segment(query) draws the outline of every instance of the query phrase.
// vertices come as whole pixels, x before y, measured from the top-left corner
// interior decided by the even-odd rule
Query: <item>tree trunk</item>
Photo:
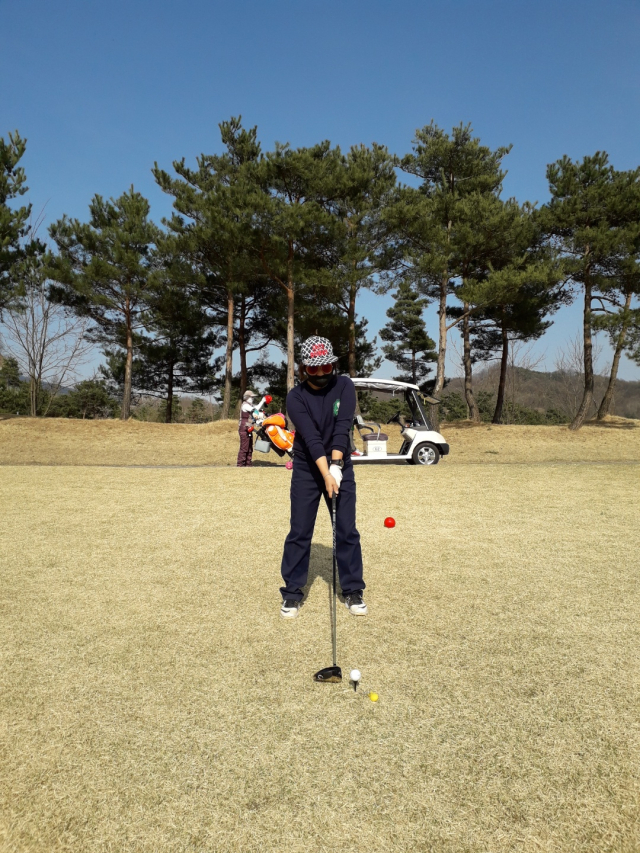
[[[356,339],[355,318],[356,296],[356,286],[352,283],[350,290],[350,294],[348,316],[348,366],[349,376],[352,378],[356,376],[356,354],[355,347]]]
[[[121,417],[122,420],[126,420],[130,417],[131,407],[132,377],[132,369],[133,347],[131,323],[129,299],[127,297],[125,314],[126,326],[126,354],[124,384]]]
[[[294,329],[294,296],[295,298],[293,275],[293,246],[290,242],[287,276],[287,305],[288,309],[287,316],[287,392],[294,388],[295,376]]]
[[[227,420],[229,417],[231,397],[232,375],[233,337],[234,315],[234,298],[232,290],[228,288],[227,295],[227,334],[225,364],[225,383],[221,416],[221,420]]]
[[[411,357],[411,363],[412,383],[417,385],[416,370],[416,354],[414,350],[412,350]]]
[[[463,322],[462,326],[463,346],[464,381],[465,395],[469,413],[469,419],[473,422],[480,423],[480,413],[473,392],[472,361],[471,354],[469,313],[469,303],[463,302]]]
[[[30,351],[28,355],[30,380],[30,400],[31,416],[36,417],[38,413],[42,383],[43,367],[46,345],[48,338],[48,325],[49,309],[43,303],[41,290],[39,298],[30,296],[28,311],[31,320],[26,330],[26,339],[30,342],[28,347]],[[36,317],[36,299],[40,302],[42,313],[42,328],[39,336],[37,332],[38,323]],[[31,329],[31,334],[29,334],[29,325]]]
[[[584,388],[582,402],[569,428],[572,432],[580,429],[586,419],[593,400],[594,382],[592,348],[591,304],[592,300],[592,287],[588,277],[585,282],[585,292],[583,322],[584,346]]]
[[[167,398],[166,407],[165,422],[169,425],[172,421],[172,413],[174,390],[174,366],[173,362],[170,362],[169,366],[167,386]]]
[[[609,413],[614,394],[619,364],[627,333],[628,327],[628,323],[624,319],[617,338],[609,380],[607,388],[597,413],[597,420],[603,420]],[[630,291],[626,296],[624,310],[626,313],[631,306],[632,294]]]
[[[433,396],[437,398],[444,386],[445,374],[445,365],[447,334],[446,311],[446,306],[449,278],[448,271],[445,270],[440,286],[438,315],[439,319],[439,333],[438,356],[436,366],[436,378],[433,392]],[[430,416],[432,425],[435,430],[439,430],[440,418],[439,407],[436,403],[430,406]]]
[[[240,367],[240,406],[245,390],[246,392],[248,384],[247,377],[247,358],[245,332],[246,322],[246,299],[243,293],[241,297],[239,317],[239,334],[238,341],[239,345]]]
[[[492,419],[492,423],[499,424],[502,422],[502,418],[508,365],[509,347],[508,334],[503,320],[501,328],[502,336],[502,346],[498,392],[495,410]]]
[[[32,418],[37,416],[38,402],[38,390],[37,392],[38,385],[37,380],[35,376],[30,376],[30,409]]]

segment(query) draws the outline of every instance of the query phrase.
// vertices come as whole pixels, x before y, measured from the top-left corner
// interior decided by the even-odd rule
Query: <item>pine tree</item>
[[[207,307],[212,323],[225,329],[225,380],[221,418],[227,419],[230,413],[233,370],[233,349],[238,340],[236,329],[238,295],[249,291],[262,270],[256,252],[252,251],[253,229],[257,204],[255,198],[261,191],[252,166],[260,161],[261,153],[256,128],[244,129],[239,116],[219,124],[225,152],[220,155],[199,155],[196,169],[187,168],[184,159],[174,162],[173,167],[178,177],[174,178],[155,164],[153,173],[161,189],[174,197],[175,214],[167,224],[173,233],[181,237],[183,250],[189,254],[200,276],[197,284],[200,302]],[[247,321],[246,303],[242,317]]]
[[[367,334],[369,321],[355,317],[355,339],[354,350],[350,352],[349,341],[351,331],[349,319],[346,313],[330,303],[326,303],[311,291],[300,296],[297,303],[295,337],[296,345],[301,345],[306,338],[312,335],[321,335],[329,339],[338,358],[337,367],[338,371],[349,375],[352,367],[356,376],[367,376],[376,371],[384,359],[377,354],[377,338],[370,339]],[[282,346],[286,339],[282,337],[280,341]]]
[[[277,144],[275,150],[267,154],[256,171],[263,192],[255,198],[259,206],[256,217],[256,230],[257,250],[265,275],[281,289],[286,298],[287,389],[293,388],[295,381],[295,345],[296,301],[312,283],[317,283],[317,271],[329,266],[331,249],[335,244],[336,230],[342,227],[333,213],[335,201],[340,189],[340,151],[324,142],[309,148],[292,149],[287,145]]]
[[[274,288],[262,275],[243,283],[236,297],[236,313],[237,321],[235,337],[239,354],[240,368],[238,395],[239,401],[250,384],[248,359],[251,353],[262,353],[273,342],[285,338],[282,332],[286,329],[283,319],[286,310],[282,293]]]
[[[592,156],[588,156],[576,163],[566,156],[546,168],[552,200],[541,210],[543,222],[551,241],[555,243],[561,253],[566,274],[574,289],[582,291],[583,309],[584,387],[581,404],[570,426],[570,430],[578,430],[586,419],[593,403],[594,384],[593,353],[594,314],[604,310],[604,306],[611,301],[620,280],[619,263],[625,228],[629,222],[629,208],[626,187],[628,176],[615,171],[610,164],[606,152],[597,152]]]
[[[174,391],[205,393],[210,391],[215,383],[211,361],[218,342],[206,314],[195,293],[189,287],[193,277],[191,266],[178,250],[178,240],[162,239],[159,255],[158,268],[153,275],[147,295],[144,322],[146,333],[136,339],[136,359],[133,375],[133,385],[137,391],[153,395],[162,394],[166,400],[166,423],[172,422]]]
[[[192,401],[187,412],[187,419],[189,423],[196,424],[205,423],[208,419],[206,411],[205,402],[202,398],[196,397]]]
[[[437,396],[444,386],[447,337],[449,329],[460,322],[460,317],[447,324],[447,297],[453,290],[453,281],[462,273],[456,261],[462,254],[456,246],[456,231],[465,214],[464,203],[471,196],[499,195],[504,175],[500,163],[512,146],[501,147],[493,151],[473,137],[470,125],[455,127],[450,136],[433,123],[416,132],[412,152],[399,161],[400,169],[422,180],[419,188],[403,187],[386,216],[404,250],[403,276],[416,284],[425,295],[438,303],[439,329],[438,356],[433,394]],[[432,419],[436,427],[439,421],[438,408],[435,404],[432,408]]]
[[[118,401],[110,392],[105,381],[95,378],[78,382],[71,391],[62,396],[57,397],[49,411],[49,416],[66,417],[78,417],[82,419],[88,419],[109,418],[117,416],[119,405]]]
[[[629,351],[629,345],[640,325],[640,309],[634,306],[640,296],[640,220],[638,216],[640,209],[640,168],[626,172],[617,172],[617,218],[618,248],[615,263],[615,284],[595,301],[594,329],[603,330],[608,334],[613,350],[613,355],[608,384],[597,413],[597,419],[602,420],[608,415],[613,401],[619,366],[622,354],[625,350]]]
[[[447,317],[455,318],[447,327],[447,331],[457,323],[462,338],[463,350],[464,390],[469,420],[480,423],[481,414],[473,392],[473,360],[471,342],[472,317],[477,316],[487,298],[479,287],[492,264],[490,259],[495,252],[496,243],[501,246],[505,235],[501,233],[504,205],[495,193],[476,193],[459,200],[457,220],[452,242],[453,249],[451,267],[459,272],[456,282],[451,284],[451,289],[462,305],[447,308]]]
[[[379,274],[388,267],[388,232],[382,215],[394,189],[396,181],[393,159],[385,147],[375,144],[370,149],[363,145],[352,147],[346,156],[341,158],[341,185],[332,211],[342,227],[334,230],[336,241],[332,252],[331,265],[323,281],[329,301],[345,315],[348,329],[347,354],[348,374],[353,377],[357,375],[357,299],[361,290],[366,288],[378,293],[387,289]]]
[[[386,311],[390,321],[380,332],[380,337],[389,343],[382,347],[385,357],[396,365],[403,373],[395,379],[421,386],[428,375],[432,370],[431,364],[437,360],[434,341],[428,336],[422,314],[428,300],[420,296],[408,282],[401,282],[395,296],[394,305]]]
[[[131,406],[133,354],[136,333],[142,328],[147,294],[155,256],[154,247],[159,237],[159,229],[149,220],[149,202],[132,188],[118,198],[106,201],[97,194],[90,205],[90,219],[87,224],[65,216],[51,226],[50,233],[59,250],[59,256],[50,255],[47,264],[49,276],[58,284],[51,287],[51,296],[74,309],[79,314],[90,317],[94,324],[93,339],[104,344],[121,347],[125,351],[123,392],[121,418],[125,421],[130,416]]]
[[[18,208],[10,207],[8,202],[28,192],[24,168],[18,165],[26,150],[26,140],[20,137],[17,131],[8,135],[8,142],[0,136],[0,317],[3,309],[16,296],[16,288],[12,273],[15,264],[24,254],[21,242],[29,232],[28,223],[32,205],[25,205]]]
[[[551,323],[546,319],[564,300],[561,270],[552,251],[542,244],[542,237],[534,209],[528,202],[521,206],[513,199],[504,202],[498,198],[486,196],[468,200],[471,212],[463,227],[458,228],[457,243],[466,249],[467,254],[460,259],[461,283],[454,288],[463,305],[458,309],[449,309],[453,316],[462,316],[463,358],[465,377],[465,395],[471,419],[479,422],[482,418],[472,392],[472,362],[489,358],[496,352],[500,353],[501,370],[493,423],[501,423],[510,343],[514,341],[526,341],[538,339]]]
[[[19,365],[16,359],[12,357],[4,358],[0,355],[0,412],[14,414],[29,415],[29,383],[21,380]]]
[[[640,366],[640,309],[635,309],[633,313],[633,321],[629,326],[624,349],[630,359]]]

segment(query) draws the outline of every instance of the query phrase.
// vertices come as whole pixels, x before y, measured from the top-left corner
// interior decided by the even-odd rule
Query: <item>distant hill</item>
[[[540,411],[556,409],[572,418],[578,408],[582,397],[583,377],[579,374],[561,371],[544,372],[519,368],[509,369],[506,390],[506,400]],[[628,418],[640,419],[640,381],[629,381],[617,380],[614,401],[610,414]],[[474,374],[473,390],[476,394],[481,391],[497,394],[499,374],[499,365],[494,365]],[[595,402],[590,417],[595,414],[606,389],[608,376],[595,376]],[[454,391],[464,395],[464,379],[455,377],[446,386],[443,396]]]

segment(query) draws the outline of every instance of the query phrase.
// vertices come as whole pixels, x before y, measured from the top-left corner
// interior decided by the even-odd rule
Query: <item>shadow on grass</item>
[[[312,543],[311,548],[310,564],[307,584],[305,588],[305,599],[313,585],[317,579],[326,583],[328,590],[329,598],[331,598],[332,572],[332,548],[320,544]],[[338,594],[341,595],[340,585],[338,579]]]
[[[326,584],[327,596],[327,605],[322,617],[326,625],[326,647],[327,663],[329,663],[332,653],[332,569],[333,561],[332,548],[320,544],[312,543],[311,548],[310,563],[308,581],[304,591],[304,598],[306,599],[311,588],[316,581]],[[341,600],[343,595],[337,578],[337,593]]]
[[[584,427],[587,427],[599,429],[630,430],[637,429],[640,424],[638,421],[595,421],[589,421],[584,424]]]
[[[541,427],[547,426],[552,427],[564,427],[568,430],[570,424],[534,424],[530,425],[512,424],[495,424],[491,422],[474,422],[467,420],[441,424],[441,429],[448,431],[465,430],[483,428],[499,428],[502,426],[520,426],[526,428],[530,426]],[[621,420],[612,420],[600,421],[594,420],[586,421],[583,426],[598,429],[629,430],[637,429],[640,425],[640,421],[620,419]]]
[[[468,420],[458,421],[448,423],[444,422],[440,424],[440,429],[450,430],[454,430],[477,429],[477,428],[497,426],[497,425],[487,422],[476,422]]]

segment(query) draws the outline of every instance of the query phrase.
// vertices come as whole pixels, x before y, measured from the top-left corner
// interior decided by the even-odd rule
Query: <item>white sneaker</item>
[[[361,591],[345,596],[345,606],[352,615],[361,616],[367,615],[368,610],[366,604],[363,599]]]
[[[280,614],[282,618],[292,619],[298,617],[301,601],[290,599],[284,599],[281,607]]]

